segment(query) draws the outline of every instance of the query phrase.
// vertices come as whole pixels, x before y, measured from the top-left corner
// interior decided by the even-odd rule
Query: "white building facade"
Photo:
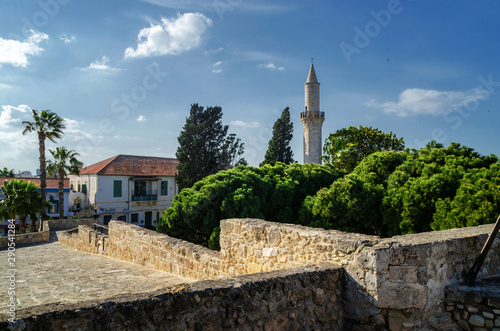
[[[82,169],[79,176],[70,175],[70,181],[72,189],[85,195],[80,203],[82,209],[89,208],[97,215],[97,219],[101,221],[106,225],[112,218],[136,225],[151,228],[155,228],[164,211],[169,208],[178,190],[175,180],[176,169],[178,164],[177,159],[141,156],[118,155]]]

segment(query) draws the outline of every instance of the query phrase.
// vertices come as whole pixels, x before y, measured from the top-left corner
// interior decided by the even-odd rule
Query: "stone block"
[[[417,249],[411,246],[405,247],[398,247],[394,248],[390,258],[390,265],[417,265],[420,261],[420,257],[418,253]]]
[[[274,228],[270,230],[268,236],[268,243],[272,246],[277,246],[279,245],[281,241],[281,237],[279,229],[275,228]]]
[[[471,316],[470,316],[469,320],[469,324],[474,325],[472,326],[484,327],[485,325],[485,321],[483,317],[479,315],[475,314]]]
[[[385,308],[402,309],[413,308],[417,308],[421,309],[425,308],[427,297],[427,288],[421,284],[415,283],[398,283],[386,282],[379,287],[378,304],[378,308]]]
[[[417,274],[417,267],[415,266],[389,266],[389,278],[391,282],[416,283],[418,279]]]
[[[263,257],[276,257],[278,254],[278,249],[275,247],[271,248],[263,248],[262,253]]]
[[[488,319],[494,319],[494,314],[484,311],[482,314],[483,316],[484,317]]]

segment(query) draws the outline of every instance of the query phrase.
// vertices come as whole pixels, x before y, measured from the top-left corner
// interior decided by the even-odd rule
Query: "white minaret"
[[[303,125],[304,157],[303,163],[312,163],[321,164],[322,162],[320,158],[322,155],[322,125],[325,119],[325,113],[320,111],[320,84],[317,79],[313,64],[312,62],[305,86],[305,111],[301,113],[301,121]]]

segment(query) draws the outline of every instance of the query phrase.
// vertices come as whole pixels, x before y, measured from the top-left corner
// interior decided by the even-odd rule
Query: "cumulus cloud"
[[[455,111],[462,107],[472,106],[480,100],[488,99],[490,93],[486,90],[477,88],[466,91],[442,91],[413,88],[404,90],[399,96],[399,100],[395,102],[391,101],[383,103],[379,103],[372,99],[368,100],[364,105],[369,107],[382,109],[384,113],[395,115],[399,117],[405,117],[421,115],[429,115],[438,116],[443,114],[448,111]]]
[[[32,55],[38,55],[43,49],[38,45],[43,41],[49,38],[47,34],[36,32],[34,30],[30,30],[31,34],[25,41],[21,41],[9,39],[4,39],[0,37],[0,64],[4,63],[12,65],[16,67],[26,67],[29,63],[28,57]]]
[[[260,68],[264,68],[272,70],[284,71],[286,69],[283,67],[277,67],[274,63],[270,62],[266,64],[260,64],[259,66]]]
[[[0,83],[0,89],[8,89],[12,88],[12,86],[7,84]]]
[[[91,63],[88,67],[82,68],[80,69],[83,71],[89,71],[93,70],[102,71],[117,71],[120,69],[109,66],[109,59],[107,56],[103,56],[101,60],[97,60]]]
[[[30,107],[26,105],[13,106],[9,105],[4,105],[6,106],[2,106],[2,110],[0,113],[0,127],[7,128],[12,127],[16,123],[20,123],[23,119],[19,118],[25,113],[30,114]]]
[[[141,115],[137,118],[138,123],[139,122],[145,122],[147,120],[145,116]]]
[[[247,127],[252,128],[259,127],[259,122],[253,122],[247,123],[243,121],[239,120],[235,120],[237,121],[231,121],[230,124],[231,125],[243,127]]]
[[[136,49],[130,47],[125,50],[125,58],[144,57],[163,55],[176,55],[197,47],[201,44],[202,38],[207,28],[212,26],[212,20],[200,13],[187,13],[183,14],[178,14],[176,18],[162,18],[161,23],[157,25],[151,24],[151,27],[142,29],[139,33],[138,38],[138,44]]]
[[[62,34],[59,39],[63,41],[66,44],[73,42],[76,38],[76,36],[67,36],[66,34]]]

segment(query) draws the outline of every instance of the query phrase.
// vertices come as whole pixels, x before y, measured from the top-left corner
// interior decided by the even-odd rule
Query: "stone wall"
[[[230,219],[221,222],[221,252],[223,273],[230,275],[288,268],[302,264],[311,264],[321,261],[335,261],[341,263],[345,270],[346,281],[344,285],[343,295],[347,321],[354,329],[380,327],[395,330],[408,330],[416,328],[446,329],[458,327],[444,303],[444,290],[447,284],[458,283],[474,262],[493,227],[490,225],[394,237],[386,239],[376,237],[310,228],[295,225],[274,223],[257,220]],[[489,274],[500,271],[500,240],[495,240],[480,274]]]
[[[84,302],[64,310],[56,305],[49,307],[38,307],[43,313],[24,316],[22,310],[16,315],[21,318],[16,323],[17,330],[215,330],[344,330],[341,299],[342,279],[342,268],[337,264],[323,263],[312,266],[304,266],[292,269],[222,279],[217,281],[209,280],[182,285],[160,292],[131,297],[125,295],[103,303],[97,302]],[[0,324],[0,328],[7,326],[5,322]]]
[[[50,229],[51,231],[58,230],[70,229],[78,227],[80,225],[86,225],[91,226],[95,223],[99,224],[103,224],[92,218],[84,218],[80,219],[57,219],[45,221],[43,223],[43,229],[45,230]]]
[[[50,239],[50,231],[68,229],[78,227],[79,224],[86,224],[91,225],[94,223],[100,223],[93,219],[58,219],[54,220],[43,221],[43,231],[16,235],[14,241],[16,246],[26,245],[44,242],[48,242]],[[7,236],[5,237],[0,237],[0,248],[8,247],[9,240]]]
[[[484,328],[497,331],[500,330],[500,290],[496,284],[493,284],[477,282],[476,286],[469,287],[465,285],[455,285],[447,286],[445,291],[446,295],[446,310],[451,313],[455,322],[464,330],[476,330],[479,328]]]
[[[378,237],[359,234],[349,234],[339,231],[318,229],[290,224],[276,223],[255,219],[229,219],[221,221],[220,245],[221,245],[222,270],[225,275],[229,276],[290,268],[307,264],[313,264],[326,261],[333,262],[343,262],[353,259],[364,246],[378,242]]]
[[[37,232],[31,233],[19,234],[14,237],[14,242],[17,247],[22,245],[26,245],[38,243],[45,242],[49,241],[50,236],[50,232],[48,230],[46,231]],[[4,248],[8,247],[9,239],[8,235],[0,238],[0,248]]]
[[[109,242],[108,236],[99,233],[93,230],[94,229],[87,225],[79,225],[77,229],[73,229],[68,231],[62,232],[59,235],[59,242],[68,246],[74,249],[94,254],[98,254],[107,255],[107,249]]]
[[[221,270],[220,253],[198,245],[149,230],[141,227],[118,221],[111,221],[109,225],[108,236],[97,233],[87,226],[78,226],[78,232],[70,231],[61,235],[61,242],[75,249],[91,253],[105,255],[125,261],[132,262],[147,267],[198,280],[221,278]]]

